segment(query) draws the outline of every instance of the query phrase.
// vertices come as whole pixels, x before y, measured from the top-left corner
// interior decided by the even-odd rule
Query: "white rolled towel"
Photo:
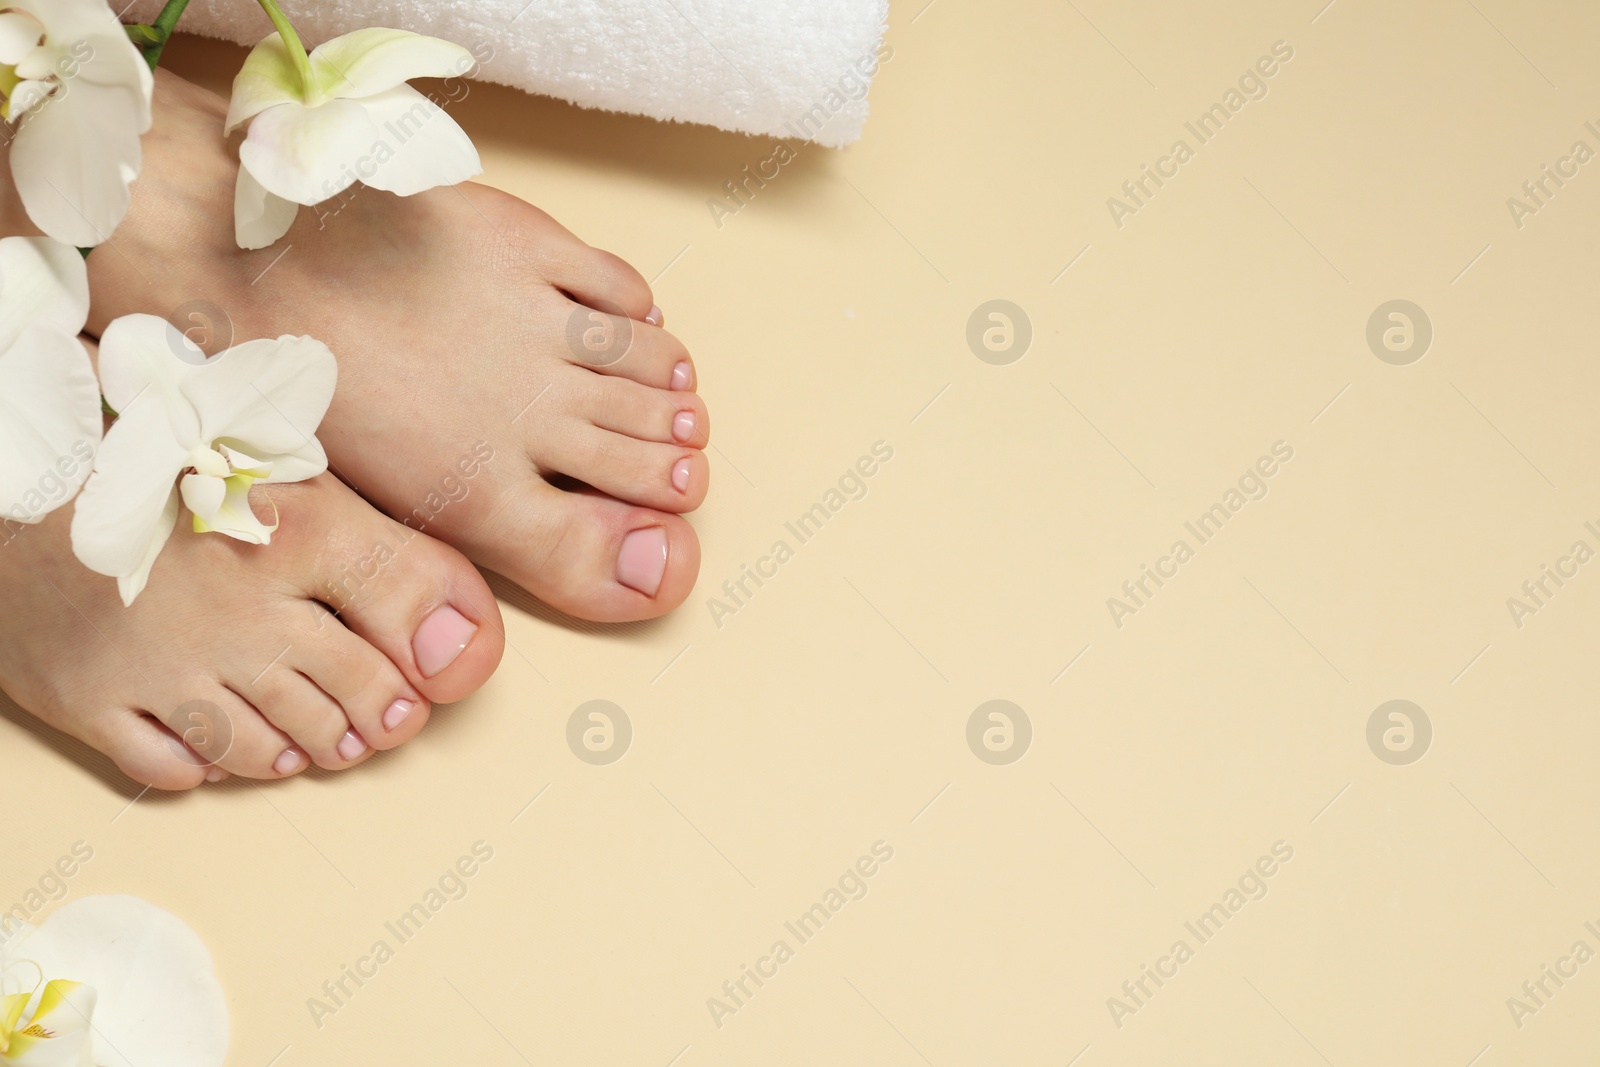
[[[777,135],[839,148],[860,138],[868,111],[867,90],[879,63],[889,0],[290,0],[280,4],[309,46],[362,27],[382,25],[443,37],[489,56],[473,76],[568,100],[578,105],[709,125],[752,134]],[[254,0],[191,0],[179,29],[251,45],[273,31]],[[137,0],[123,20],[149,22],[161,8],[161,0]]]

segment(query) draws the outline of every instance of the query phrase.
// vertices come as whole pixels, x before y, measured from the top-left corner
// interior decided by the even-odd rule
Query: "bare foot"
[[[491,675],[504,649],[497,606],[477,571],[455,551],[382,516],[333,477],[325,475],[306,483],[255,487],[251,504],[266,518],[275,504],[282,523],[270,546],[253,546],[217,535],[184,534],[184,522],[155,565],[149,585],[131,608],[122,606],[115,580],[88,571],[70,551],[70,506],[36,526],[0,525],[0,585],[7,597],[0,619],[0,687],[26,710],[110,756],[132,778],[160,789],[186,789],[230,773],[260,779],[284,778],[310,766],[343,769],[414,738],[429,718],[431,701],[457,700],[478,688]]]
[[[211,350],[243,337],[304,332],[327,343],[341,363],[338,392],[320,434],[336,473],[389,515],[439,538],[569,614],[604,622],[659,616],[687,598],[699,568],[699,543],[682,514],[700,505],[708,488],[708,418],[687,350],[663,328],[646,280],[617,257],[584,244],[535,207],[487,187],[469,184],[405,198],[358,187],[345,198],[301,213],[296,227],[275,247],[249,253],[234,246],[232,217],[237,150],[222,137],[224,102],[165,72],[158,78],[155,119],[131,213],[112,239],[90,256],[93,334],[116,316],[142,311],[170,318]]]

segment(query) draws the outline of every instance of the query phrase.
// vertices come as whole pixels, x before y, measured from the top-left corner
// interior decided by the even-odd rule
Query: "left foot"
[[[682,514],[699,506],[708,487],[708,413],[695,391],[696,373],[684,345],[663,329],[646,280],[617,257],[587,246],[535,207],[485,186],[468,184],[403,199],[360,186],[317,209],[302,209],[296,226],[274,246],[255,252],[235,248],[232,217],[237,152],[222,136],[225,106],[219,98],[164,71],[157,80],[154,130],[144,139],[145,164],[127,221],[90,258],[93,334],[116,316],[144,311],[172,318],[198,342],[217,349],[235,338],[307,333],[327,343],[341,364],[338,391],[320,433],[335,472],[387,514],[446,542],[567,613],[604,622],[660,616],[686,599],[698,571],[700,545]],[[574,337],[610,328],[632,338],[616,361],[595,360]]]

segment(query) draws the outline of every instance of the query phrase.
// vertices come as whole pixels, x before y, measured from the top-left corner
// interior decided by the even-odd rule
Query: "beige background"
[[[865,141],[841,154],[809,147],[719,229],[706,201],[774,145],[479,88],[455,111],[483,147],[489,178],[639,265],[697,359],[716,422],[714,495],[695,519],[706,553],[697,597],[668,620],[620,628],[571,625],[506,591],[509,650],[498,676],[407,748],[351,773],[140,799],[85,760],[6,720],[0,801],[11,825],[0,899],[15,899],[77,839],[96,850],[69,892],[137,892],[181,914],[207,938],[232,1001],[235,1066],[374,1063],[815,1064],[1579,1064],[1600,1043],[1600,963],[1589,963],[1519,1028],[1505,1002],[1600,922],[1595,765],[1599,564],[1587,565],[1519,629],[1506,601],[1600,522],[1596,351],[1600,162],[1590,163],[1519,229],[1505,202],[1600,122],[1599,13],[1592,5],[1491,0],[1181,3],[915,1],[896,5]],[[1119,230],[1105,204],[1280,39],[1295,51],[1267,87]],[[1121,629],[1105,604],[1280,439],[1294,458]],[[480,839],[495,858],[319,1030],[306,1005]],[[881,439],[894,459],[720,629],[706,604]],[[564,740],[573,709],[599,697],[624,707],[635,736],[619,763],[588,766]],[[1033,724],[1031,747],[1007,767],[980,762],[965,740],[968,716],[990,699],[1015,701]],[[1421,361],[1394,367],[1368,349],[1367,317],[1397,297],[1423,307],[1436,335]],[[967,347],[968,316],[996,297],[1024,308],[1034,340],[1019,362],[990,366]],[[1368,749],[1367,719],[1391,698],[1419,704],[1435,732],[1423,759],[1394,767]],[[880,839],[894,855],[807,945],[784,930]],[[1208,945],[1184,930],[1280,840],[1294,855]],[[1106,1002],[1182,937],[1196,954],[1119,1029]],[[718,1028],[706,1002],[784,937],[795,957]],[[171,49],[175,69],[222,87],[242,53],[188,40]]]

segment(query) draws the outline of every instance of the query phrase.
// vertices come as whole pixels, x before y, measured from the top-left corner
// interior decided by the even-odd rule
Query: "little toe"
[[[210,767],[184,744],[175,734],[153,718],[128,709],[103,718],[99,736],[89,742],[110,756],[124,774],[143,785],[165,791],[179,791],[191,789],[208,780],[214,780],[226,773]]]
[[[289,736],[272,725],[254,705],[227,687],[213,683],[193,686],[190,691],[206,694],[186,701],[157,716],[199,759],[205,769],[217,768],[242,777],[265,780],[287,777],[306,769],[311,763],[305,752]]]

